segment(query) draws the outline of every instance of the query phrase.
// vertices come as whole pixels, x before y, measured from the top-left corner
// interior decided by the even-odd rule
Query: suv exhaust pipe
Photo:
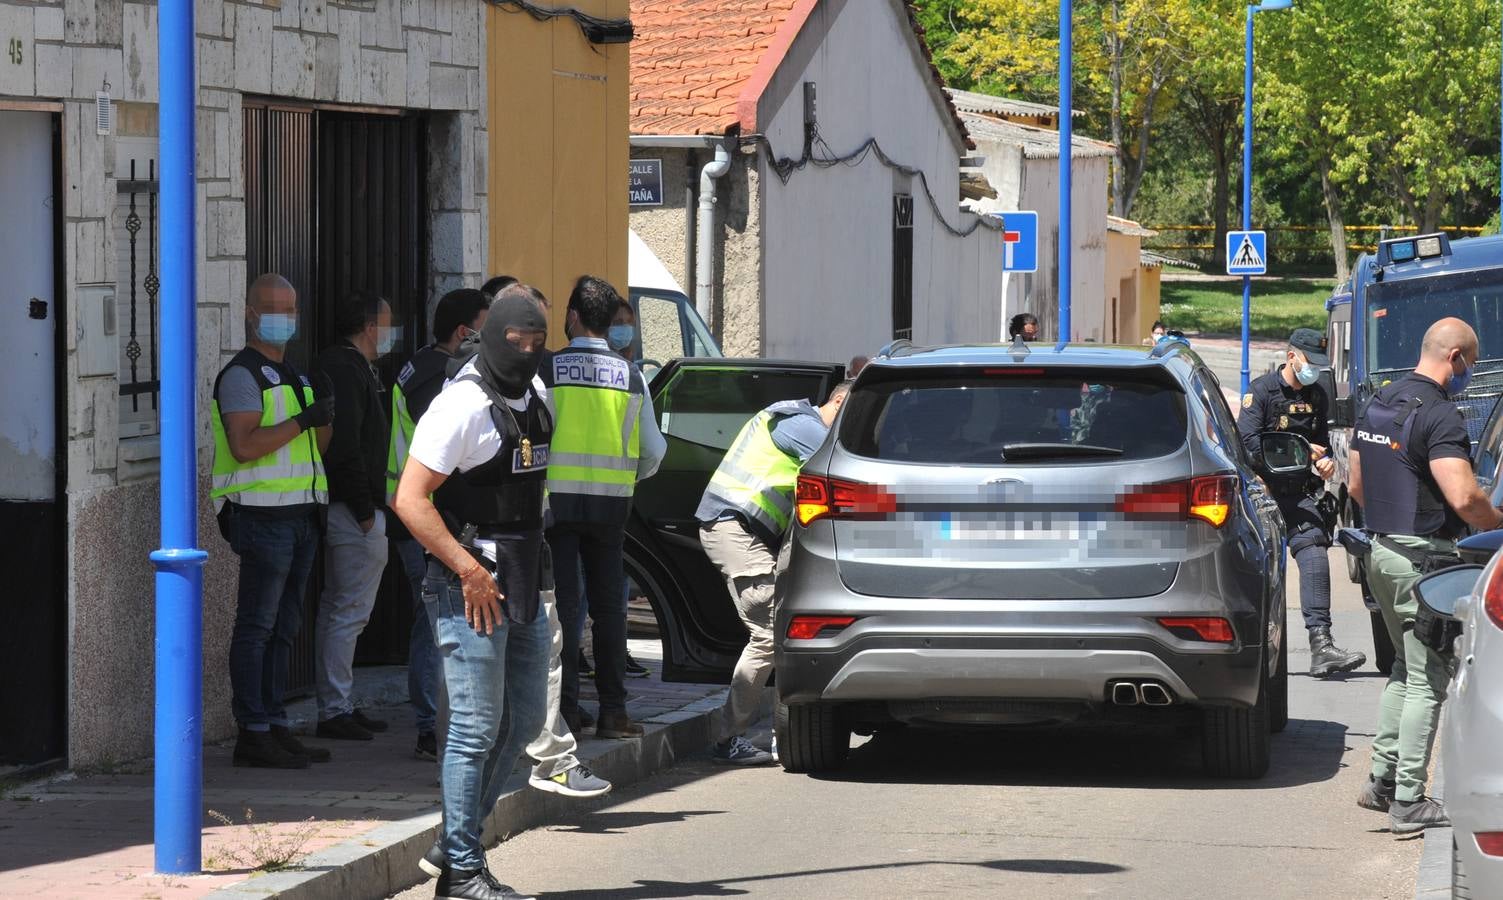
[[[1137,705],[1141,699],[1140,691],[1137,685],[1131,682],[1119,681],[1111,685],[1111,697],[1113,704],[1121,706],[1130,706]]]
[[[1152,681],[1146,681],[1141,686],[1139,692],[1143,703],[1148,706],[1167,706],[1172,705],[1174,701],[1172,696],[1162,684]]]

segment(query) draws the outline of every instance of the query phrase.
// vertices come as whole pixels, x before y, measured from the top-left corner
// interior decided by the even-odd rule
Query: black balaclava
[[[512,286],[503,290],[490,306],[489,314],[480,332],[480,349],[476,365],[483,384],[493,392],[509,399],[521,399],[539,369],[542,359],[542,351],[524,352],[505,338],[508,327],[531,331],[546,331],[546,320],[536,303],[526,291]]]

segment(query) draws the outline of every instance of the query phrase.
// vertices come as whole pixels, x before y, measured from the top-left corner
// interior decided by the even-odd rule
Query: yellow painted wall
[[[570,18],[540,22],[513,8],[490,5],[487,14],[489,145],[488,165],[489,241],[489,275],[509,273],[541,289],[551,301],[549,347],[563,345],[567,295],[580,274],[605,277],[625,296],[627,288],[629,44],[591,46]],[[571,5],[588,14],[611,18],[628,18],[630,0],[571,0]]]

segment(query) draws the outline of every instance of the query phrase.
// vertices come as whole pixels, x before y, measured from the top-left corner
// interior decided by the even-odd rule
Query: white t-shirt
[[[410,456],[435,472],[450,474],[467,471],[491,461],[500,449],[504,439],[495,426],[491,413],[491,401],[476,381],[452,379],[448,381],[417,423],[409,451]],[[524,394],[519,400],[507,399],[507,405],[518,414],[526,413],[531,395]],[[547,390],[540,378],[534,377],[532,389],[546,403],[551,418],[552,412]],[[493,562],[496,558],[494,542],[477,539],[475,543]],[[460,377],[476,371],[472,360],[459,372]]]

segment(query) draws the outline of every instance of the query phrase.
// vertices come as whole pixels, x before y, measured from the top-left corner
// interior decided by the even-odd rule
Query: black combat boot
[[[1358,651],[1347,651],[1335,646],[1332,640],[1329,627],[1323,626],[1310,629],[1311,664],[1310,673],[1313,677],[1322,678],[1336,673],[1352,671],[1364,665],[1367,660],[1366,655]]]

